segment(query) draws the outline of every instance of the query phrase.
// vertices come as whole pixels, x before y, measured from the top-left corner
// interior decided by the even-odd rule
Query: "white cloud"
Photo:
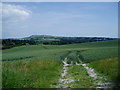
[[[13,22],[11,23],[16,22],[23,20],[24,20],[29,17],[29,16],[31,12],[32,11],[30,11],[19,5],[3,4],[1,4],[2,6],[2,14],[3,22],[8,23],[9,23]]]

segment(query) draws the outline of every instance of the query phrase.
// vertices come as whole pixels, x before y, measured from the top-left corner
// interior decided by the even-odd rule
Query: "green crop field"
[[[73,62],[73,66],[69,67],[73,67],[67,72],[71,75],[78,79],[82,79],[81,83],[80,81],[75,83],[67,84],[69,85],[68,87],[84,88],[92,86],[90,87],[94,87],[97,86],[91,83],[95,80],[93,80],[86,74],[86,70],[83,74],[82,71],[84,71],[83,67],[74,66],[76,62],[80,63],[80,61],[81,61],[90,65],[88,66],[94,67],[95,71],[99,73],[100,75],[104,75],[106,76],[108,80],[106,81],[114,82],[116,81],[118,69],[117,68],[118,47],[118,41],[116,40],[113,40],[109,41],[94,42],[84,43],[75,44],[61,45],[45,45],[41,44],[37,45],[26,45],[4,50],[2,52],[2,75],[2,79],[3,83],[2,84],[3,88],[55,88],[59,83],[59,78],[61,77],[61,73],[63,68],[63,64],[62,62],[67,56],[67,63],[69,63]],[[75,71],[78,75],[77,76],[71,71]],[[116,80],[112,80],[112,78],[114,79]],[[87,85],[85,84],[87,81]],[[80,71],[82,74],[79,73]],[[115,74],[115,75],[112,74],[116,73]],[[65,88],[63,87],[62,87],[60,88]]]
[[[91,62],[91,66],[94,67],[95,70],[99,72],[99,73],[104,75],[107,76],[109,77],[107,77],[109,81],[115,81],[116,82],[118,78],[118,71],[119,67],[118,66],[118,58],[107,58],[109,59],[98,60],[100,61]],[[114,74],[113,75],[113,73],[114,73]]]

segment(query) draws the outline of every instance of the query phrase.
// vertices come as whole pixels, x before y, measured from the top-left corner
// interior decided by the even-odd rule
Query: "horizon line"
[[[60,35],[53,35],[45,34],[41,34],[39,35],[31,35],[23,37],[13,37],[3,38],[2,36],[2,39],[19,39],[28,37],[33,36],[46,36],[59,37],[87,37],[85,38],[90,37],[95,38],[93,37],[102,38],[120,38],[120,37],[115,37],[103,36],[68,36],[62,35],[64,36]]]

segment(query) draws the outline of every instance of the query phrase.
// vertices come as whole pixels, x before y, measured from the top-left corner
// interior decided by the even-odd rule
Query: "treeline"
[[[72,42],[63,42],[57,41],[53,41],[51,42],[43,42],[44,45],[63,45],[68,44],[72,44]]]
[[[37,37],[39,36],[35,37],[35,36],[31,38],[27,39],[29,40],[22,39],[24,40],[16,39],[3,39],[2,42],[2,49],[7,49],[18,46],[27,45],[34,45],[38,44],[51,45],[63,45],[67,44],[80,43],[92,42],[99,41],[113,40],[117,38],[110,38],[96,37],[50,37],[50,39],[49,39],[48,35],[46,40],[44,36],[44,38],[42,37]]]
[[[37,43],[35,41],[29,40],[24,40],[10,39],[3,39],[2,42],[2,49],[7,49],[18,46],[27,45],[35,45]]]
[[[77,43],[82,43],[89,42],[102,41],[110,40],[114,40],[116,38],[111,38],[97,37],[62,37],[64,38],[60,38],[61,43],[62,42],[66,42]]]
[[[117,38],[113,38],[99,37],[58,37],[46,35],[32,35],[32,36],[24,38],[22,39],[27,40],[33,40],[37,42],[42,43],[46,45],[50,44],[51,45],[60,45],[64,44],[79,43],[91,42],[100,41],[113,40]]]
[[[58,39],[58,41],[44,41],[40,43],[43,43],[45,45],[62,45],[67,44],[80,43],[93,42],[100,41],[113,40],[115,39],[113,38],[104,38],[100,37],[102,38],[96,37],[58,37],[54,39]]]

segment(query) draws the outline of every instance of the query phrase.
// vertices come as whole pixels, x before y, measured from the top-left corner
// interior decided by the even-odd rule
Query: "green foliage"
[[[61,67],[60,63],[57,62],[52,60],[42,61],[28,61],[24,60],[26,61],[17,61],[3,62],[3,88],[46,88],[51,87],[51,85],[58,82],[58,79],[60,75],[60,74],[59,70],[60,72]]]
[[[41,45],[33,45],[31,46],[27,46],[15,47],[11,49],[5,50],[3,52],[3,60],[8,60],[8,59],[12,60],[13,59],[17,59],[23,57],[24,58],[25,57],[32,57],[30,58],[28,59],[30,60],[49,60],[47,59],[54,60],[58,60],[59,62],[60,58],[59,53],[62,51],[60,50],[52,50],[52,47],[50,50],[48,45],[48,47]],[[21,59],[23,60],[25,59]]]
[[[68,86],[72,88],[93,88],[97,85],[94,84],[94,80],[90,77],[89,77],[87,72],[86,69],[81,66],[73,65],[72,65],[68,72],[68,74],[69,72],[68,77],[74,77],[75,82],[74,83],[70,83]]]
[[[108,58],[117,57],[118,55],[118,48],[116,47],[101,47],[103,48],[99,47],[97,48],[93,48],[85,51],[80,54],[84,57],[82,60],[83,61],[88,63],[89,62],[102,59]]]
[[[2,42],[2,46],[3,44],[2,49],[7,49],[19,46],[26,45],[35,45],[37,43],[35,41],[29,40],[25,40],[11,39],[3,39]]]
[[[96,61],[90,63],[90,66],[94,68],[97,72],[107,77],[107,80],[110,82],[116,82],[118,78],[118,70],[119,72],[118,68],[119,70],[118,65],[119,67],[118,62],[118,58],[107,58],[109,59],[105,59]]]
[[[39,44],[41,45],[35,45],[25,46],[15,47],[11,49],[5,50],[3,50],[3,60],[5,60],[10,59],[10,60],[23,57],[33,57],[29,59],[32,60],[47,60],[49,59],[54,60],[58,60],[58,61],[62,60],[67,56],[71,57],[68,59],[72,58],[71,61],[72,59],[75,60],[76,58],[76,54],[80,56],[79,58],[83,60],[85,62],[91,62],[91,61],[113,57],[119,56],[118,55],[118,47],[117,40],[112,40],[114,41],[106,41],[98,42],[86,43],[78,44],[62,45],[45,45]]]
[[[53,86],[56,85],[60,76],[60,74],[62,67],[61,65],[62,59],[63,61],[66,56],[68,59],[68,63],[72,62],[71,61],[75,62],[81,60],[88,63],[89,62],[91,63],[95,61],[94,66],[96,63],[96,67],[100,65],[96,62],[102,59],[117,57],[118,55],[118,50],[117,52],[118,46],[118,41],[116,40],[111,40],[113,41],[108,41],[96,42],[76,44],[62,45],[41,45],[43,44],[35,45],[31,45],[16,47],[9,49],[3,50],[3,67],[2,65],[3,71],[2,70],[3,76],[3,87],[5,88],[16,87],[20,88],[24,87],[28,88],[32,87],[33,88],[38,88],[42,87],[47,88],[51,85]],[[76,70],[76,69],[80,67],[74,67],[72,71]],[[80,72],[76,71],[78,74],[78,78],[80,75],[81,70]],[[102,67],[98,67],[100,68],[95,70],[97,71],[101,71],[98,69],[104,68]],[[105,60],[104,63],[110,63]],[[81,84],[80,83],[81,82],[76,82],[79,84],[75,84],[77,85]],[[89,81],[87,86],[86,84],[86,87],[89,87]],[[88,77],[84,75],[83,75],[86,79]],[[87,80],[84,82],[87,83]],[[104,65],[103,65],[103,66],[107,67]],[[114,69],[113,72],[115,72]],[[112,75],[111,77],[109,78],[112,78]],[[115,76],[113,76],[113,77],[117,77]],[[75,76],[76,77],[77,79],[77,76]],[[78,87],[80,86],[75,86]]]
[[[98,37],[60,37],[56,36],[44,35],[31,35],[33,36],[23,38],[23,40],[33,40],[39,42],[47,42],[44,44],[52,44],[56,45],[54,44],[58,45],[62,44],[75,43],[88,42],[101,41],[109,40],[113,40],[117,38],[112,38]]]

